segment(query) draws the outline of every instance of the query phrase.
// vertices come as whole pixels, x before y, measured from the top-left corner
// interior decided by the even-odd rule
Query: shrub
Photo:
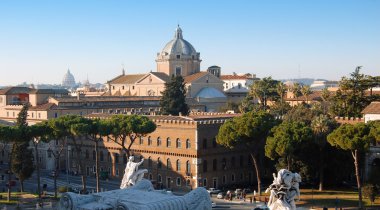
[[[378,190],[376,186],[372,184],[368,184],[363,187],[363,195],[367,198],[369,198],[371,202],[375,202],[374,201],[378,193]]]

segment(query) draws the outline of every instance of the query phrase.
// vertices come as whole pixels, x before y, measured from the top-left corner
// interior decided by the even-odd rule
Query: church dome
[[[68,70],[66,74],[64,76],[62,82],[62,86],[67,87],[74,87],[76,85],[74,76],[70,73],[70,70]]]
[[[196,55],[197,53],[193,46],[187,41],[183,39],[182,33],[182,29],[178,26],[176,30],[175,31],[174,39],[167,43],[163,49],[161,53],[163,55],[186,55],[190,56],[192,55]]]
[[[204,87],[206,88],[202,88],[197,94],[196,97],[203,98],[226,98],[226,97],[222,92],[215,88],[211,87]]]

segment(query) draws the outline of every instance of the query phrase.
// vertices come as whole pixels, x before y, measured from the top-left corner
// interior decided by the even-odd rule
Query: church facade
[[[184,79],[187,92],[187,98],[195,99],[200,104],[205,104],[207,111],[216,111],[227,102],[227,98],[223,92],[223,81],[216,75],[207,71],[200,71],[200,64],[201,62],[200,55],[190,43],[183,38],[182,29],[178,26],[175,31],[174,38],[167,43],[161,51],[157,55],[156,61],[157,67],[157,71],[144,74],[125,74],[124,69],[122,74],[114,78],[107,82],[108,91],[105,95],[118,96],[162,96],[161,92],[165,90],[165,83],[170,81],[171,76],[182,76]]]

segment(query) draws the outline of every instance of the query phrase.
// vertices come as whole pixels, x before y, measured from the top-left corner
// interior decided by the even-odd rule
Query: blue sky
[[[173,36],[175,27],[179,23],[183,31],[184,38],[191,43],[202,56],[201,69],[205,70],[209,65],[220,65],[224,74],[235,72],[251,72],[260,77],[271,76],[278,79],[305,77],[333,79],[339,79],[353,71],[357,65],[362,65],[364,74],[379,75],[380,69],[380,0],[320,0],[316,1],[260,0],[224,0],[160,1],[136,0],[132,1],[112,0],[64,0],[59,1],[41,0],[1,0],[0,7],[0,85],[11,85],[23,82],[40,83],[60,83],[68,67],[78,81],[83,81],[88,76],[90,82],[105,82],[121,73],[122,63],[128,73],[142,73],[156,70],[155,56]]]

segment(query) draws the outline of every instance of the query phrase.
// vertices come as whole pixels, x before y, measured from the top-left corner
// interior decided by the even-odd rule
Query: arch
[[[167,147],[171,147],[171,140],[169,136],[166,140],[166,145]]]
[[[160,183],[162,183],[162,177],[159,173],[157,177],[157,182]]]
[[[181,148],[181,141],[178,137],[176,140],[176,148]]]
[[[143,136],[140,136],[139,140],[139,144],[142,145],[144,144],[144,140]]]
[[[181,164],[179,159],[177,159],[176,164],[176,171],[180,171],[181,169]]]
[[[190,175],[191,173],[191,165],[189,160],[187,161],[186,162],[186,174]]]
[[[207,164],[207,160],[204,160],[203,163],[203,172],[207,172],[208,165]]]
[[[89,152],[86,148],[85,153],[85,159],[89,159]]]
[[[187,139],[186,142],[186,149],[190,149],[191,148],[191,144],[190,139]]]
[[[170,158],[167,158],[167,169],[170,170],[172,168]]]
[[[176,182],[177,186],[181,186],[181,178],[179,177],[177,177]]]
[[[160,157],[158,157],[157,162],[157,168],[160,169],[161,169],[162,165]]]
[[[150,135],[148,138],[148,144],[149,146],[152,145],[152,140]]]
[[[100,155],[100,161],[104,161],[104,158],[103,151],[100,151],[99,157]]]
[[[157,146],[161,146],[162,142],[161,143],[161,138],[159,136],[157,139]]]

